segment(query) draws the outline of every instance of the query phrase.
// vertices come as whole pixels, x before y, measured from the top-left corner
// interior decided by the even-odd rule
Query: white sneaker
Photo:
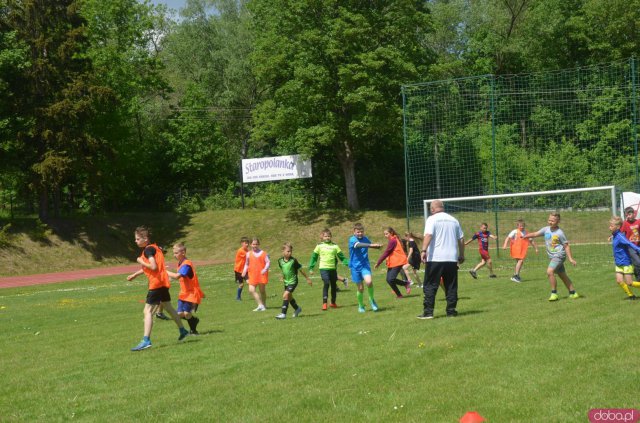
[[[281,313],[276,316],[274,317],[277,319],[286,319],[286,314],[282,313]]]
[[[302,312],[302,308],[300,307],[298,307],[294,312],[293,317],[298,317],[301,312]]]
[[[267,308],[263,305],[258,306],[256,309],[252,310],[254,311],[265,311],[266,309]]]

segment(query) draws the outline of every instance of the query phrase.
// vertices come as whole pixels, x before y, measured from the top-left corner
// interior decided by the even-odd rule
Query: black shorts
[[[421,263],[421,259],[419,256],[417,259],[413,257],[409,259],[408,262],[413,269],[418,270],[420,269]]]
[[[298,285],[298,283],[294,283],[296,284],[285,285],[284,289],[286,289],[284,290],[290,293],[293,293],[297,287]]]
[[[242,284],[244,283],[246,278],[242,277],[242,273],[234,271],[235,275],[235,279],[238,284]]]
[[[146,300],[146,304],[153,305],[157,305],[163,302],[171,302],[170,292],[169,294],[169,288],[163,287],[153,290],[149,290],[147,296]]]

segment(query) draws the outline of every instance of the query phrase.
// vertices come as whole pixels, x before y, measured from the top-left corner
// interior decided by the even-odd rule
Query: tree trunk
[[[48,191],[46,187],[44,186],[40,187],[39,203],[39,217],[42,222],[44,222],[48,219],[49,215],[49,206]]]
[[[351,210],[359,210],[359,204],[355,173],[355,161],[350,147],[348,142],[343,142],[344,150],[338,154],[338,158],[341,164],[345,182],[345,186],[347,202],[347,207]]]

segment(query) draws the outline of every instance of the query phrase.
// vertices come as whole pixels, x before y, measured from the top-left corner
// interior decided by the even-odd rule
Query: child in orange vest
[[[409,266],[407,256],[404,250],[399,236],[393,228],[389,227],[384,231],[384,235],[388,240],[388,244],[385,250],[378,260],[374,268],[378,268],[382,261],[386,259],[387,271],[386,281],[389,285],[398,299],[404,298],[402,294],[399,290],[397,286],[404,286],[407,294],[411,293],[411,281],[408,275],[408,270]],[[407,276],[407,281],[405,282],[397,278],[400,272],[406,272]]]
[[[135,242],[142,250],[141,255],[137,258],[137,262],[141,265],[141,269],[132,274],[127,277],[128,282],[145,273],[148,279],[148,290],[144,312],[144,333],[142,341],[135,347],[130,350],[135,351],[139,351],[152,347],[150,339],[153,324],[153,317],[161,303],[165,310],[169,312],[179,329],[179,336],[178,341],[184,339],[189,333],[184,327],[178,315],[171,305],[171,300],[169,291],[170,285],[169,277],[166,272],[164,256],[162,251],[156,244],[152,244],[149,239],[151,233],[146,227],[142,226],[135,229]]]
[[[238,249],[236,253],[235,259],[234,270],[236,283],[238,284],[236,300],[241,302],[241,296],[244,285],[245,279],[242,275],[246,263],[246,259],[249,248],[249,241],[248,237],[242,237],[240,241],[241,245]]]
[[[177,272],[166,271],[171,278],[179,280],[181,290],[179,294],[177,312],[180,317],[188,322],[190,329],[190,334],[194,335],[198,335],[197,326],[200,320],[194,314],[197,310],[202,298],[206,297],[202,291],[201,291],[197,274],[193,264],[186,256],[186,248],[183,243],[178,243],[173,246],[173,254],[178,262]]]
[[[254,237],[251,244],[252,250],[248,252],[246,261],[242,276],[248,278],[249,288],[250,292],[259,306],[252,311],[266,311],[266,285],[268,282],[268,273],[270,266],[270,260],[266,251],[260,249],[260,240]],[[259,292],[256,291],[256,287],[258,287]]]
[[[518,219],[516,222],[517,228],[511,231],[505,240],[503,247],[505,250],[509,244],[510,246],[510,254],[512,258],[516,260],[514,274],[510,280],[517,283],[521,283],[520,272],[528,251],[529,243],[535,248],[535,252],[538,253],[538,249],[533,239],[523,238],[527,233],[525,229],[525,223],[523,219]]]

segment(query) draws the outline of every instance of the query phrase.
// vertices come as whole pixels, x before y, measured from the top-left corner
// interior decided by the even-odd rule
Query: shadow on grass
[[[364,215],[364,212],[358,211],[335,209],[294,209],[288,211],[286,215],[287,220],[292,221],[300,225],[309,225],[319,223],[324,220],[328,227],[339,225],[345,222],[355,222],[361,220]]]
[[[134,242],[134,231],[136,227],[143,225],[148,227],[152,230],[151,240],[164,249],[171,248],[172,243],[186,236],[185,228],[190,222],[190,216],[175,213],[131,214],[96,216],[81,216],[49,219],[46,223],[42,223],[36,218],[15,218],[10,221],[6,220],[0,220],[0,226],[11,224],[8,233],[10,237],[18,235],[25,235],[31,240],[45,247],[54,245],[49,236],[54,235],[64,242],[78,245],[91,254],[94,260],[99,261],[112,259],[119,260],[130,260],[140,254]],[[12,248],[10,243],[4,248]]]

